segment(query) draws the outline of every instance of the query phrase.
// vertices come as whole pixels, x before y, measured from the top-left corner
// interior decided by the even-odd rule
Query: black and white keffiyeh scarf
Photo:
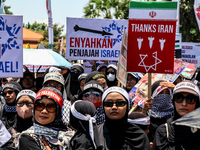
[[[8,106],[6,103],[5,106],[5,111],[8,112],[16,112],[16,106]]]
[[[174,112],[174,108],[172,103],[171,100],[171,96],[168,94],[161,94],[159,95],[158,95],[155,97],[154,98],[152,101],[153,105],[152,109],[148,111],[148,114],[150,117],[159,118],[165,117],[172,116]]]
[[[104,123],[105,121],[105,115],[103,107],[103,105],[100,106],[96,108],[96,112],[95,116],[94,116],[96,120],[96,124],[98,125]]]

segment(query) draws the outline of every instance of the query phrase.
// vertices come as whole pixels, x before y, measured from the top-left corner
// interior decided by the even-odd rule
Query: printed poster
[[[138,1],[130,1],[129,17],[128,40],[127,70],[129,72],[135,72],[158,73],[165,73],[172,74],[173,72],[175,43],[176,27],[177,6],[177,2],[152,2],[144,1],[146,2]]]
[[[118,60],[120,53],[120,47],[123,35],[123,30],[124,28],[127,32],[128,26],[128,20],[122,20],[104,19],[82,18],[67,18],[67,23],[66,44],[66,59],[71,60],[101,60],[118,61]]]
[[[0,15],[0,77],[22,77],[23,75],[23,16],[5,15]]]

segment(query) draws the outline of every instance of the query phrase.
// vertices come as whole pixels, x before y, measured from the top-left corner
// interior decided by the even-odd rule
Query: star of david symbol
[[[140,66],[141,66],[145,68],[146,72],[147,72],[152,68],[155,72],[156,70],[157,63],[158,64],[162,62],[161,60],[157,58],[157,52],[153,52],[155,53],[152,53],[152,57],[155,58],[155,63],[153,65],[149,66],[145,65],[144,60],[148,55],[146,54],[147,55],[139,54],[141,59],[141,62],[137,65]]]

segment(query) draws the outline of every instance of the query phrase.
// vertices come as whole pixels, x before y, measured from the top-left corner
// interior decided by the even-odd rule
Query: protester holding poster
[[[172,117],[174,112],[174,108],[171,102],[172,94],[172,90],[169,88],[165,86],[162,86],[161,83],[165,83],[167,81],[161,80],[157,80],[159,81],[154,82],[152,86],[151,85],[152,93],[152,99],[153,97],[152,104],[153,104],[152,109],[151,108],[148,112],[148,116],[150,117],[150,124],[149,131],[150,129],[149,138],[150,142],[153,142],[154,137],[157,127],[164,123],[166,123],[167,119],[171,118]]]
[[[172,102],[174,106],[174,116],[169,119],[166,124],[163,124],[157,128],[153,144],[153,150],[199,150],[200,148],[200,130],[186,126],[180,125],[176,125],[172,122],[174,121],[189,113],[198,108],[199,108],[199,102],[200,104],[199,95],[200,95],[199,88],[192,82],[188,80],[186,80],[177,84],[174,89],[173,94],[173,98]]]

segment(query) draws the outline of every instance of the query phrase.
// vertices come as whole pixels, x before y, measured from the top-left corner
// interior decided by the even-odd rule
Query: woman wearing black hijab
[[[128,117],[129,99],[128,93],[122,88],[120,87],[115,86],[109,88],[104,92],[102,97],[103,105],[105,113],[105,120],[106,120],[104,124],[99,125],[99,128],[100,140],[104,147],[104,150],[125,150],[123,149],[130,150],[150,150],[150,145],[147,136],[144,131],[134,124],[132,124],[127,121]]]
[[[36,97],[34,103],[33,115],[34,117],[34,122],[32,127],[25,131],[23,131],[19,139],[19,150],[50,150],[48,149],[57,150],[63,150],[68,149],[68,143],[74,133],[73,131],[66,131],[66,126],[63,124],[62,119],[61,111],[63,103],[63,100],[62,95],[60,91],[52,87],[44,87],[46,88],[42,88],[38,93],[37,91]]]
[[[5,104],[0,106],[0,119],[8,130],[10,133],[10,131],[15,123],[16,123],[17,119],[16,104],[16,99],[17,95],[22,89],[22,88],[19,83],[15,82],[9,82],[4,85],[3,90],[2,96],[4,97],[6,103]]]
[[[91,102],[87,101],[78,100],[72,105],[70,113],[70,122],[71,126],[77,130],[75,134],[70,141],[70,143],[69,150],[85,149],[89,150],[102,149],[102,148],[99,142],[100,142],[98,136],[98,132],[96,124],[96,119],[94,118],[95,112],[96,114],[96,109],[94,105]]]
[[[14,124],[14,128],[17,132],[21,132],[28,129],[29,128],[33,125],[32,111],[34,106],[34,103],[33,105],[36,95],[36,93],[31,90],[27,90],[29,89],[20,91],[18,95],[17,94],[16,103],[17,119],[17,121],[15,125]]]
[[[191,112],[197,108],[199,107],[199,93],[200,95],[199,88],[193,82],[186,80],[177,84],[174,89],[173,94],[173,103],[175,107],[174,113],[175,115],[167,121],[167,123],[161,125],[157,128],[153,144],[153,150],[199,150],[200,148],[200,142],[199,144],[200,138],[200,130],[195,131],[190,127],[172,124],[174,123],[172,122]]]

